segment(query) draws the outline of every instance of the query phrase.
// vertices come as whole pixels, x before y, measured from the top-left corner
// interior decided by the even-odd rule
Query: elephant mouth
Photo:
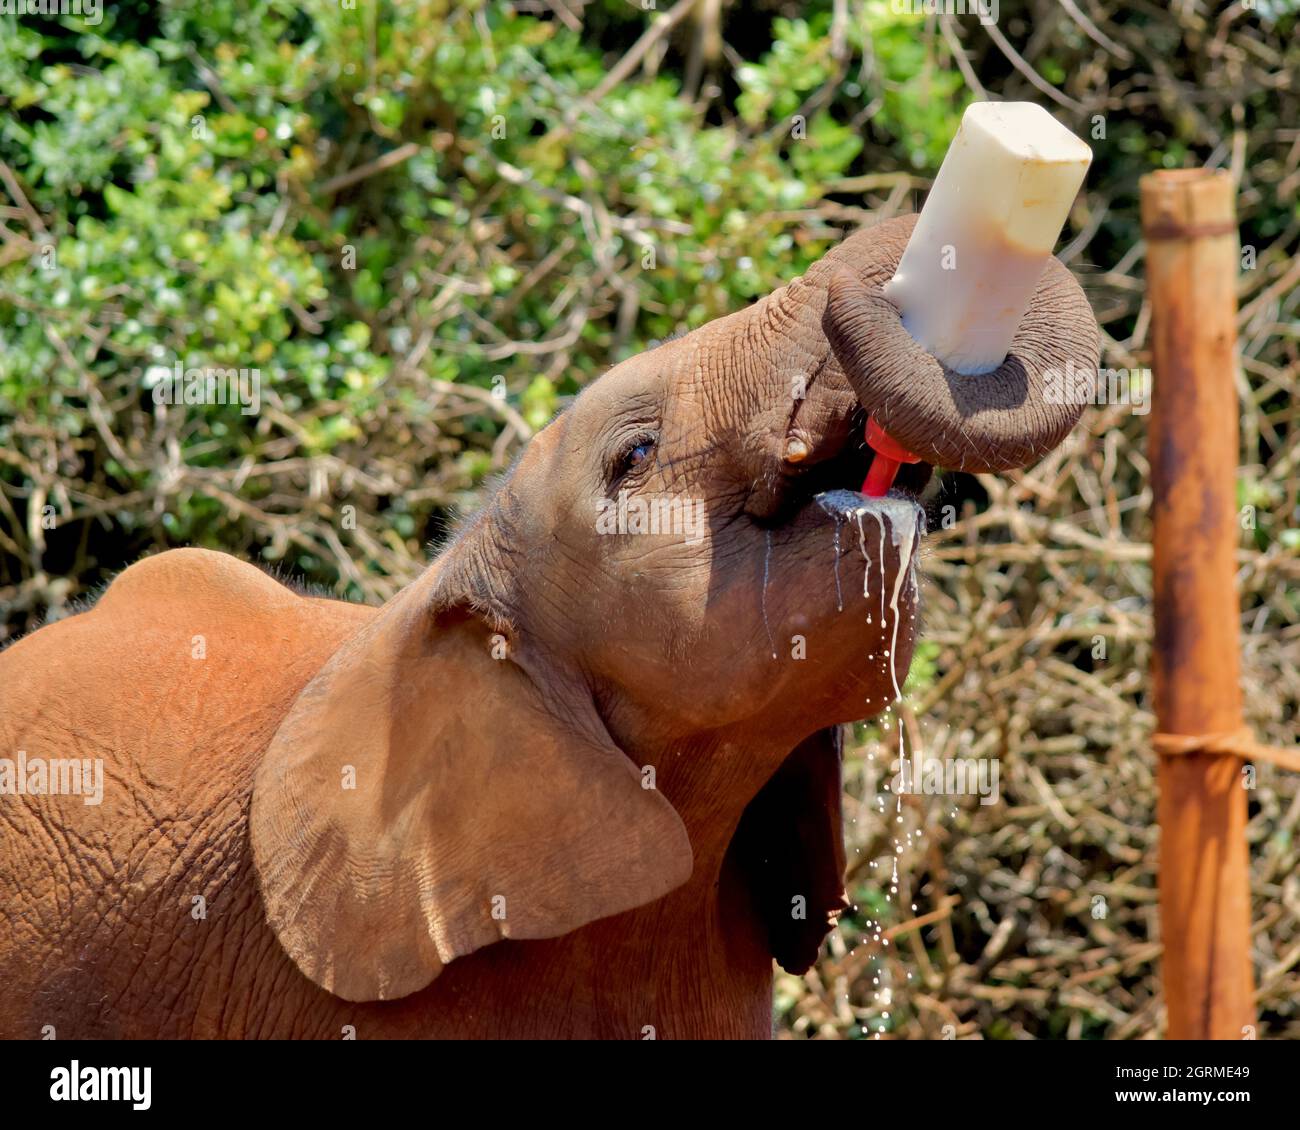
[[[862,501],[861,489],[876,455],[865,440],[864,426],[859,426],[855,419],[854,439],[848,441],[833,455],[785,477],[776,490],[767,500],[767,514],[755,514],[776,526],[787,524],[817,499],[830,493],[846,496],[852,494]],[[933,465],[924,461],[901,465],[889,495],[906,499],[918,504],[921,495],[933,475]]]

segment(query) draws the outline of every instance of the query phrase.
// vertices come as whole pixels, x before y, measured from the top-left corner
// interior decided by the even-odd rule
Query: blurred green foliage
[[[0,510],[11,531],[0,551],[0,586],[36,585],[30,609],[66,598],[43,587],[48,576],[74,576],[80,590],[154,546],[191,542],[261,555],[340,592],[382,597],[490,473],[570,395],[615,360],[746,303],[802,270],[862,217],[851,177],[892,168],[932,175],[973,92],[931,19],[881,0],[722,10],[730,55],[690,80],[691,21],[665,40],[662,62],[608,85],[608,69],[659,14],[619,0],[589,4],[579,27],[504,3],[174,2],[110,4],[96,27],[72,18],[17,20],[0,42],[0,153],[18,194],[0,264]],[[1140,114],[1114,114],[1094,172],[1133,190],[1137,174],[1154,163],[1182,163],[1200,126],[1194,107],[1172,106],[1167,137]],[[159,411],[148,393],[175,364],[258,369],[265,409],[251,417],[232,404]],[[1116,201],[1091,251],[1120,254],[1137,237],[1133,199]],[[1038,65],[1055,82],[1092,43],[1068,21]],[[1265,238],[1292,223],[1294,206],[1270,208],[1256,221]],[[350,499],[362,512],[358,538],[330,512]],[[1181,32],[1153,18],[1144,32],[1158,48]],[[494,394],[457,398],[448,383]],[[1003,22],[1015,29],[1016,5],[1005,4]]]
[[[192,542],[281,556],[289,547],[221,500],[193,470],[271,463],[274,451],[365,466],[376,450],[393,450],[392,414],[409,415],[417,430],[434,421],[427,379],[505,390],[530,428],[541,426],[563,398],[618,358],[746,303],[813,261],[838,234],[792,231],[788,213],[809,205],[859,157],[862,140],[827,106],[810,115],[806,144],[790,145],[778,125],[826,75],[826,12],[772,22],[772,44],[739,73],[738,107],[752,134],[733,123],[702,124],[671,75],[617,85],[595,105],[585,99],[606,74],[602,46],[560,24],[487,3],[295,4],[266,0],[252,4],[108,5],[102,25],[21,21],[0,43],[0,152],[42,220],[29,255],[9,255],[0,277],[3,347],[0,375],[0,441],[18,456],[0,466],[7,483],[30,486],[26,459],[59,464],[53,560],[92,581],[154,543]],[[399,449],[437,486],[420,499],[374,496],[373,507],[417,506],[402,545],[412,558],[442,510],[462,501],[503,458],[491,452],[502,420],[489,409],[436,421],[459,455]],[[191,406],[181,419],[160,419],[147,400],[151,371],[182,365],[258,368],[273,410],[250,420],[236,405]],[[129,536],[72,566],[57,553],[86,515],[71,484],[91,474],[110,520]],[[905,85],[888,96],[894,113],[939,156],[960,105],[923,113]],[[871,6],[887,68],[908,71],[910,39],[894,37],[883,4]],[[546,339],[567,328],[573,337],[558,365],[490,345]],[[326,553],[301,544],[291,566],[337,588],[343,578]],[[104,424],[122,443],[98,445],[88,469],[93,386],[107,402]],[[262,474],[232,490],[260,509],[277,492],[275,477]],[[615,321],[603,292],[611,280],[636,303],[632,321]],[[411,144],[415,154],[349,184],[345,176]],[[546,276],[521,289],[530,267],[557,255]],[[171,445],[172,475],[160,476],[159,450]],[[26,436],[21,420],[41,422],[46,435]],[[426,331],[415,366],[401,364]]]

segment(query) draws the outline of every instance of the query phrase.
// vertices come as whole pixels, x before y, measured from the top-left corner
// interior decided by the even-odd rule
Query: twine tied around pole
[[[1158,755],[1168,757],[1200,753],[1236,757],[1244,761],[1261,761],[1300,773],[1300,750],[1288,749],[1267,745],[1256,740],[1251,730],[1245,726],[1235,730],[1195,735],[1172,734],[1156,732],[1151,740]]]

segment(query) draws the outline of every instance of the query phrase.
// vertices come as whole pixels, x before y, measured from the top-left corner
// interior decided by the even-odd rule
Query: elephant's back
[[[209,945],[226,949],[231,929],[250,930],[244,919],[262,917],[247,859],[245,825],[253,770],[295,696],[343,641],[372,617],[374,609],[299,596],[250,565],[209,551],[177,549],[126,569],[91,610],[39,630],[0,653],[0,980],[12,988],[0,1005],[0,1036],[34,1035],[56,1015],[85,1017],[76,1035],[132,1035],[113,1027],[124,997],[186,982],[167,966],[193,963]]]
[[[122,572],[91,610],[39,629],[0,654],[0,749],[25,749],[28,757],[104,759],[106,777],[103,807],[112,806],[115,819],[137,810],[126,807],[141,790],[186,797],[222,784],[252,765],[258,736],[277,725],[298,692],[340,645],[374,616],[375,608],[300,596],[256,568],[228,555],[186,548],[145,559]]]

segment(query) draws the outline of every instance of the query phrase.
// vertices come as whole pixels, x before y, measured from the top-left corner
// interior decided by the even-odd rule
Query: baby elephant
[[[743,310],[613,367],[531,442],[509,477],[420,578],[379,609],[298,595],[238,559],[194,548],[166,552],[126,568],[91,610],[40,629],[0,655],[0,1036],[75,1037],[766,1037],[771,1033],[772,957],[794,972],[810,966],[844,902],[838,725],[885,709],[906,677],[916,630],[915,562],[923,512],[907,488],[874,502],[854,493],[872,457],[860,440],[867,410],[927,463],[983,471],[1025,465],[1062,440],[1080,413],[1044,393],[1051,371],[1096,368],[1099,334],[1082,292],[1059,262],[1049,264],[1009,359],[994,375],[962,379],[923,354],[880,294],[912,229],[908,218],[856,233],[791,284]],[[902,485],[916,490],[930,470],[924,463]]]

